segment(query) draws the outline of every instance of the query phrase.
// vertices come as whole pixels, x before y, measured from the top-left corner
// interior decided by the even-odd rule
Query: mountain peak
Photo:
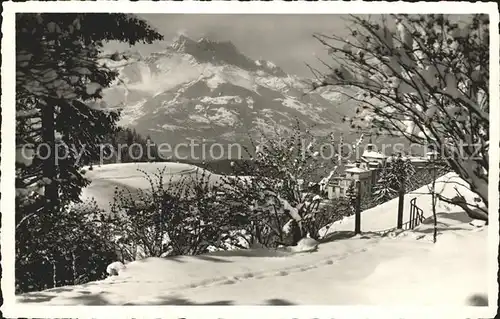
[[[256,71],[261,70],[267,73],[279,76],[288,76],[285,72],[270,62],[263,60],[252,60],[239,51],[235,45],[230,41],[218,41],[203,37],[196,41],[184,35],[180,35],[171,43],[171,48],[175,51],[191,55],[199,62],[204,63],[210,63],[216,65],[228,64],[236,66],[249,71]]]
[[[196,43],[195,42],[184,34],[180,34],[180,35],[173,39],[172,44],[170,45],[174,50],[179,51],[183,51],[186,46],[191,46]]]
[[[248,132],[254,132],[259,128],[270,132],[277,127],[289,127],[297,119],[308,125],[321,125],[320,130],[340,129],[342,125],[336,112],[327,112],[332,102],[342,104],[337,95],[312,93],[305,95],[307,88],[298,77],[288,75],[279,67],[264,58],[251,59],[239,51],[231,41],[216,41],[208,37],[192,39],[185,35],[179,35],[164,51],[155,53],[136,61],[129,61],[119,70],[121,81],[105,92],[104,102],[108,105],[127,105],[123,112],[121,124],[136,128],[141,133],[151,135],[156,142],[181,143],[188,139],[230,142],[246,138]],[[352,110],[348,104],[341,109]]]
[[[217,41],[209,39],[210,38],[203,37],[196,41],[190,38],[185,35],[180,35],[175,38],[171,45],[171,47],[177,51],[181,51],[185,53],[191,54],[195,56],[199,55],[202,51],[211,52],[215,54],[224,55],[232,54],[235,55],[242,55],[231,41]]]

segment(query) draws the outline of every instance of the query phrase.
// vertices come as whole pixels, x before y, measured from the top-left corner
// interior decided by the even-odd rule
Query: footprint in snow
[[[232,279],[229,279],[221,283],[224,285],[226,285],[235,284],[236,280]]]

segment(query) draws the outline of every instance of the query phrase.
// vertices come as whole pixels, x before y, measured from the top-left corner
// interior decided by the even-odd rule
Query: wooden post
[[[357,234],[361,233],[361,206],[361,182],[359,181],[355,181],[356,192],[355,211],[355,234]]]
[[[403,225],[403,220],[404,200],[404,196],[405,194],[404,185],[402,182],[399,191],[398,208],[397,227],[398,229],[402,229]]]
[[[415,226],[416,228],[416,223],[415,221],[416,217],[416,213],[415,204],[416,198],[414,198],[410,200],[410,208],[409,225],[409,229],[414,229]]]

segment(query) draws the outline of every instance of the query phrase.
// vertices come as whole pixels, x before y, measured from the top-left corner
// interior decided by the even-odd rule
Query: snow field
[[[98,304],[131,305],[203,304],[220,305],[354,305],[358,304],[373,305],[451,306],[484,305],[487,299],[488,281],[487,227],[474,225],[464,212],[445,203],[438,203],[438,240],[435,245],[432,241],[433,224],[426,187],[409,194],[405,206],[409,206],[410,199],[417,195],[417,205],[422,208],[427,219],[413,231],[394,231],[384,237],[376,232],[396,225],[397,199],[362,212],[362,229],[365,233],[353,237],[354,219],[350,217],[333,224],[325,233],[326,237],[314,252],[294,253],[289,250],[260,248],[244,250],[222,251],[196,256],[178,256],[163,258],[149,258],[129,263],[115,276],[110,276],[105,280],[29,293],[18,296],[18,302],[26,303],[33,302],[51,305],[93,305]],[[93,177],[92,190],[95,181],[103,180],[134,186],[143,175],[135,173],[138,165],[148,172],[167,165],[169,174],[193,174],[193,166],[174,163],[104,165],[88,172]],[[455,196],[455,185],[468,200],[475,198],[454,174],[449,174],[436,181],[442,195]],[[405,209],[405,220],[408,213]]]

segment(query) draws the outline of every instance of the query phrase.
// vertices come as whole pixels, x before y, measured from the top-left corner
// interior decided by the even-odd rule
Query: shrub
[[[323,205],[320,205],[319,209],[312,215],[306,223],[306,228],[311,237],[318,240],[322,238],[324,234],[321,230],[327,229],[334,223],[340,220],[345,217],[352,215],[353,211],[348,199],[344,198],[337,198],[329,201]]]
[[[226,179],[226,196],[228,200],[237,203],[251,224],[250,232],[254,242],[267,247],[273,247],[280,244],[294,245],[302,238],[306,236],[317,237],[319,229],[334,218],[321,210],[322,196],[305,191],[303,186],[315,182],[314,177],[322,176],[336,164],[323,161],[319,158],[320,146],[315,137],[307,130],[303,130],[298,123],[290,131],[278,132],[275,137],[261,132],[261,140],[258,144],[254,138],[250,137],[254,149],[245,149],[251,160],[242,162],[235,162],[233,166],[233,176]]]
[[[18,224],[16,231],[16,293],[20,293],[45,289],[70,284],[79,284],[104,278],[106,266],[112,261],[116,259],[116,254],[95,222],[95,216],[100,213],[95,202],[88,203],[53,211],[49,214],[34,215],[26,222]],[[21,205],[17,205],[18,213],[24,215],[26,207]]]
[[[121,261],[134,260],[146,257],[157,257],[171,255],[194,255],[207,252],[209,247],[224,247],[223,243],[229,236],[230,231],[236,230],[243,221],[231,210],[231,206],[220,200],[219,194],[219,186],[211,183],[209,173],[205,171],[195,176],[183,177],[174,181],[173,176],[167,182],[164,177],[164,170],[152,175],[144,173],[150,184],[150,189],[132,192],[126,189],[116,189],[114,201],[111,207],[111,215],[104,222],[108,224],[116,246],[121,256]]]
[[[400,185],[404,183],[405,193],[411,192],[431,183],[433,182],[435,176],[441,176],[451,171],[448,165],[442,161],[439,160],[429,163],[424,167],[416,169],[410,161],[411,160],[405,160],[401,157],[398,157],[393,160],[386,163],[375,186],[375,190],[373,196],[374,204],[377,205],[397,197]],[[434,174],[433,170],[437,170]]]

